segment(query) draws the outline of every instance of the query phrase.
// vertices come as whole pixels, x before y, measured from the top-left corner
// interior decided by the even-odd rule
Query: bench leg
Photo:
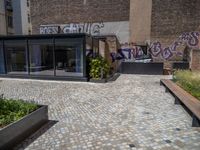
[[[174,104],[179,105],[181,105],[181,103],[179,99],[175,96],[175,100]]]
[[[200,121],[194,114],[192,117],[192,127],[200,127]]]

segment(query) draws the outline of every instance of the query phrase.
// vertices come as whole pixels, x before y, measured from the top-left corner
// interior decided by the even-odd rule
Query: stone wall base
[[[191,54],[190,57],[191,55],[190,67],[192,71],[200,71],[200,49],[194,49],[192,51],[191,49]]]

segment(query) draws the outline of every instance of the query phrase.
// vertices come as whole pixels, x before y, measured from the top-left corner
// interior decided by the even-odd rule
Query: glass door
[[[7,67],[7,73],[10,74],[28,74],[28,66],[27,55],[26,42],[24,41],[19,41],[21,40],[16,41],[12,40],[14,41],[6,41],[5,44],[6,57]]]
[[[55,60],[56,72],[56,76],[83,76],[83,57],[82,42],[70,39],[66,39],[66,41],[56,41],[55,46]]]

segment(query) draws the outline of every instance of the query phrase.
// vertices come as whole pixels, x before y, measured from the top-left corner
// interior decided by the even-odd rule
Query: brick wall
[[[193,72],[194,71],[200,71],[200,50],[192,50],[191,53],[191,59],[190,66]]]
[[[144,44],[145,42],[145,41],[150,39],[151,27],[151,20],[152,4],[152,0],[130,0],[130,42],[136,43],[139,44]]]
[[[39,28],[41,24],[59,24],[72,23],[93,22],[97,22],[104,21],[102,22],[124,21],[128,21],[129,19],[129,14],[130,0],[32,0],[31,3],[31,17],[33,30],[33,34],[38,33],[39,33]]]
[[[152,7],[152,13],[151,34],[151,39],[159,39],[164,42],[167,43],[171,43],[175,37],[176,38],[184,32],[194,31],[198,30],[198,29],[200,25],[200,0],[153,0]]]

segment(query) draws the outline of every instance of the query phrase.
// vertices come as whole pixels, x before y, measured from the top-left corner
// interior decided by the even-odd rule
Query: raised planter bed
[[[106,83],[107,81],[107,79],[92,79],[94,78],[90,79],[90,82],[97,83]]]
[[[122,62],[121,64],[121,68],[120,72],[124,74],[138,74],[155,75],[162,75],[163,73],[163,63],[155,62],[144,63],[142,62]]]
[[[177,85],[172,81],[167,79],[162,79],[160,82],[161,85],[165,86],[166,90],[166,92],[170,92],[175,98],[175,104],[183,105],[184,108],[188,111],[191,116],[193,120],[192,121],[192,126],[195,127],[200,127],[200,101],[194,97]]]
[[[120,75],[120,73],[116,73],[112,75],[105,79],[90,79],[90,82],[97,83],[104,83],[112,81],[115,81]]]
[[[24,140],[29,136],[36,131],[43,125],[48,121],[48,106],[44,105],[42,105],[36,110],[28,115],[27,115],[19,120],[4,127],[5,128],[0,129],[0,150],[12,149],[15,146]]]
[[[107,79],[108,82],[117,80],[120,75],[120,73],[116,73],[112,75]]]

